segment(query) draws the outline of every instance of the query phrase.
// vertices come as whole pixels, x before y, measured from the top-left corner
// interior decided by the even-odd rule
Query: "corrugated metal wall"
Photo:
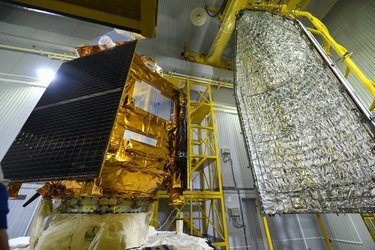
[[[7,151],[35,106],[46,88],[21,85],[13,83],[8,83],[0,82],[0,152],[0,162]]]
[[[230,162],[223,162],[223,157],[221,157],[221,153],[219,153],[223,187],[230,187],[254,189],[254,183],[251,170],[249,167],[249,163],[248,158],[245,147],[243,138],[241,132],[238,116],[234,114],[216,111],[214,114],[216,127],[217,139],[218,147],[219,151],[223,148],[229,148],[232,159],[234,176],[233,176]]]
[[[328,214],[322,216],[328,234],[332,241],[332,245],[334,249],[345,250],[366,250],[375,249],[374,244],[359,214]]]
[[[354,1],[348,0],[342,0],[337,2],[322,21],[326,25],[332,36],[337,42],[345,47],[348,51],[353,52],[352,59],[369,79],[375,81],[375,14],[375,1],[361,0]],[[353,73],[350,73],[348,79],[357,93],[357,94],[364,102],[368,106],[372,103],[373,99],[372,97],[361,83],[356,78]],[[345,63],[339,61],[338,64],[343,73],[345,69]]]
[[[19,192],[19,196],[27,195],[24,200],[9,200],[9,209],[10,211],[7,217],[8,221],[8,230],[7,230],[9,238],[15,238],[30,235],[31,225],[32,227],[32,221],[36,213],[40,198],[35,200],[26,207],[22,207],[23,204],[35,194],[36,190],[42,186],[39,184],[29,184],[25,183],[22,187]]]

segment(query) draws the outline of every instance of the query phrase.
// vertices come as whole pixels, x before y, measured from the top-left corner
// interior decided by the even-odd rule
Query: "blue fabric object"
[[[0,229],[7,229],[7,213],[9,212],[8,205],[8,193],[7,189],[4,185],[0,183]]]

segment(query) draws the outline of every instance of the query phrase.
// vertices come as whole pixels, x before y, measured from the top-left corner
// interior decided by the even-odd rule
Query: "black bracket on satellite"
[[[35,193],[31,198],[22,205],[24,207],[28,206],[28,205],[40,196],[40,194],[39,193]]]

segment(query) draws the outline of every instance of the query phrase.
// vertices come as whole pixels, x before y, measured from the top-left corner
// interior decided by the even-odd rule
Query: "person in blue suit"
[[[8,237],[6,230],[7,230],[7,213],[9,212],[8,205],[8,194],[7,187],[8,181],[3,178],[3,175],[1,165],[0,166],[0,250],[9,250]]]

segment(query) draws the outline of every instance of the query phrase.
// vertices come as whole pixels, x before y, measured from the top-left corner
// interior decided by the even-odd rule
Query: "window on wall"
[[[132,97],[134,98],[135,102],[135,106],[157,116],[163,119],[168,121],[172,121],[173,119],[172,115],[174,111],[174,101],[162,95],[160,91],[156,88],[144,81],[136,81],[135,84],[133,93]]]

